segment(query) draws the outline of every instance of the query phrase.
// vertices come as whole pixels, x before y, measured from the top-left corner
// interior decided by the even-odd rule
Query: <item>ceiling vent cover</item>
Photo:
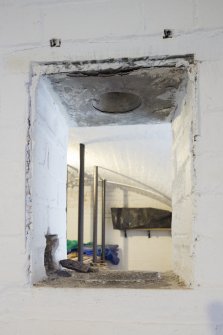
[[[108,92],[101,95],[96,99],[94,99],[92,104],[94,108],[102,112],[109,113],[124,113],[132,111],[139,107],[141,104],[141,100],[139,96],[135,94],[126,92]]]

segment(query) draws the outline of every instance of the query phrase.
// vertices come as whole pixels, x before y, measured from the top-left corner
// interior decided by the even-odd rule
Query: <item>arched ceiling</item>
[[[93,175],[93,168],[95,165],[99,166],[99,175],[103,178],[113,181],[134,185],[140,188],[147,189],[153,189],[171,199],[171,150],[172,136],[170,123],[164,123],[162,124],[156,124],[124,126],[81,127],[70,129],[70,137],[68,153],[68,164],[78,168],[79,164],[79,143],[85,144],[85,163],[86,171],[89,175]]]

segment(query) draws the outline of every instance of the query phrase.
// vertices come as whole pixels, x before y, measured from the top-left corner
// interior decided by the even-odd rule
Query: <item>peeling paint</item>
[[[65,116],[70,127],[77,126],[86,126],[117,125],[156,123],[170,121],[174,111],[179,89],[183,91],[183,86],[186,85],[187,69],[183,67],[161,67],[145,68],[141,68],[124,70],[120,68],[114,71],[110,68],[98,69],[98,71],[85,70],[80,72],[62,73],[47,76],[48,84],[55,93],[65,108],[66,113]],[[125,114],[106,114],[95,110],[92,105],[94,100],[99,100],[102,94],[115,91],[136,94],[140,97],[142,104],[137,109]]]

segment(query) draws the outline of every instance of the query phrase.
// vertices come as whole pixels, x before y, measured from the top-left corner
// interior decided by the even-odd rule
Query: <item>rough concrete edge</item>
[[[189,74],[191,75],[190,79],[193,80],[193,88],[192,111],[192,115],[193,115],[191,127],[192,136],[191,140],[192,156],[192,198],[193,202],[192,211],[192,238],[191,255],[193,262],[193,279],[191,283],[191,288],[197,288],[201,285],[196,281],[196,268],[195,264],[196,260],[196,249],[197,243],[199,239],[199,235],[197,234],[195,220],[196,222],[197,208],[197,196],[199,196],[197,189],[197,180],[196,159],[198,142],[200,137],[200,119],[199,98],[199,83],[198,85],[199,72],[198,63],[196,63]]]
[[[48,75],[57,73],[61,73],[84,72],[86,73],[91,71],[96,73],[110,70],[117,73],[122,71],[138,69],[139,68],[162,67],[188,67],[189,65],[194,63],[194,55],[190,54],[186,55],[166,56],[132,58],[127,58],[113,59],[115,58],[100,60],[91,60],[71,62],[70,61],[48,62],[32,62],[33,72],[36,75]]]
[[[31,244],[32,236],[33,223],[32,204],[32,111],[35,105],[35,91],[34,87],[36,87],[37,83],[37,77],[34,77],[33,70],[30,63],[30,72],[29,81],[27,86],[28,98],[28,104],[29,104],[28,108],[27,123],[26,144],[25,151],[25,240],[26,262],[26,285],[30,286],[31,282],[32,264]]]
[[[190,142],[191,158],[192,186],[191,192],[192,204],[192,210],[191,217],[192,221],[191,223],[192,227],[190,256],[192,260],[191,276],[189,281],[186,281],[187,288],[193,289],[200,286],[196,283],[195,274],[195,256],[196,242],[198,238],[196,234],[195,224],[196,214],[196,170],[195,166],[196,152],[196,143],[197,139],[200,135],[199,134],[200,129],[199,122],[198,95],[198,62],[194,60],[193,63],[190,63],[187,68],[187,73],[186,84],[182,83],[181,87],[181,91],[178,97],[177,107],[173,116],[172,121],[178,116],[183,105],[187,102],[187,98],[190,97],[191,113],[191,124],[190,131],[191,135]],[[178,277],[184,281],[180,276]]]

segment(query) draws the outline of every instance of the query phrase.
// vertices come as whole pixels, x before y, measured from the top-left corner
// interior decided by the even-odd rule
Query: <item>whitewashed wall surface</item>
[[[0,148],[1,157],[0,172],[1,225],[0,240],[1,261],[0,282],[1,301],[0,308],[0,334],[9,335],[47,334],[58,335],[70,332],[78,334],[107,334],[206,335],[223,335],[223,268],[222,264],[223,246],[222,240],[223,232],[222,217],[223,189],[223,94],[223,3],[219,0],[121,0],[0,0]],[[145,290],[36,288],[30,285],[30,275],[37,251],[29,236],[34,236],[36,227],[32,225],[34,213],[28,210],[33,209],[28,180],[35,174],[29,153],[35,151],[28,130],[31,113],[35,106],[37,97],[33,91],[37,77],[32,71],[34,63],[44,63],[78,61],[128,57],[154,57],[182,55],[194,53],[197,71],[196,80],[195,104],[188,109],[193,112],[192,136],[188,155],[191,166],[185,156],[181,162],[185,167],[185,172],[193,173],[193,184],[182,189],[183,199],[174,199],[182,208],[182,213],[189,213],[191,219],[190,244],[185,238],[187,230],[175,231],[179,242],[179,254],[187,256],[185,266],[193,269],[192,288],[184,290]],[[53,134],[48,126],[56,127],[58,119],[45,118],[45,124],[41,128],[43,141]],[[58,146],[53,148],[62,156],[66,153],[60,143],[61,137],[66,143],[67,137],[62,133],[56,133]],[[53,38],[61,38],[61,47],[51,48],[49,41]],[[173,38],[163,39],[163,29],[173,29]],[[49,175],[56,177],[58,189],[64,175],[55,176],[53,170],[48,170]],[[182,263],[176,262],[175,267],[183,273]],[[44,233],[49,222],[41,220]],[[40,185],[36,185],[39,196],[43,195]],[[54,201],[49,193],[46,202]],[[184,171],[179,169],[177,174],[179,178]],[[173,126],[173,134],[178,126],[176,122]],[[39,164],[44,163],[39,155]],[[55,105],[48,108],[54,111]],[[179,212],[174,219],[181,217]],[[174,148],[177,155],[177,144]],[[185,132],[184,126],[180,131]]]

